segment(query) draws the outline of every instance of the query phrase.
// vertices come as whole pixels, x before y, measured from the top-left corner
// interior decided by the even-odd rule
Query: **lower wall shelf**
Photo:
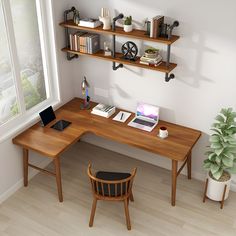
[[[167,68],[166,62],[163,61],[160,65],[156,66],[152,66],[148,65],[140,64],[140,56],[136,61],[132,61],[126,60],[122,58],[123,54],[119,53],[116,53],[116,57],[114,58],[111,56],[104,56],[104,51],[102,50],[98,51],[97,53],[93,54],[84,53],[76,51],[73,51],[68,48],[63,48],[62,51],[77,55],[83,55],[92,57],[104,60],[115,62],[122,64],[124,64],[129,65],[146,69],[153,70],[166,73],[169,73],[178,65],[174,63],[169,63],[169,65]]]

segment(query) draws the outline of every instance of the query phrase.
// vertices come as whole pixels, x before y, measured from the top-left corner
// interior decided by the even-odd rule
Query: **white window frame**
[[[17,99],[19,106],[19,114],[15,116],[10,119],[5,123],[0,126],[0,143],[12,136],[23,130],[24,128],[28,127],[34,123],[39,119],[38,113],[49,105],[56,106],[60,105],[61,101],[59,85],[57,58],[56,48],[55,41],[55,31],[53,21],[52,0],[36,0],[38,22],[41,46],[42,56],[43,62],[44,74],[46,78],[45,81],[46,92],[49,96],[47,99],[28,110],[25,109],[24,99],[23,94],[20,76],[20,67],[18,63],[17,54],[17,50],[15,40],[14,31],[11,13],[10,2],[9,0],[2,0],[2,4],[4,16],[6,20],[6,27],[7,33],[12,66],[12,70],[14,82],[16,86],[17,94]]]

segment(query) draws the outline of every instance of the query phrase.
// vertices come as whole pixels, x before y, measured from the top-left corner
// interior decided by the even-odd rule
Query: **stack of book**
[[[106,105],[100,103],[92,109],[91,113],[97,115],[108,118],[115,113],[116,109],[114,106]]]
[[[91,28],[95,28],[101,25],[103,23],[101,22],[97,19],[89,18],[83,18],[85,19],[80,19],[79,24],[79,26],[87,27]]]
[[[156,38],[160,37],[161,33],[162,25],[164,22],[164,16],[161,16],[159,15],[155,17],[150,20],[150,37],[152,38]]]
[[[70,34],[70,50],[75,51],[91,54],[95,53],[100,50],[100,37],[98,34],[94,34],[85,32],[81,32],[79,31],[72,34]]]
[[[145,55],[143,55],[140,59],[140,64],[150,65],[157,66],[160,64],[161,64],[162,60],[162,57],[158,54],[157,56],[153,58],[152,56],[152,58],[148,57]]]

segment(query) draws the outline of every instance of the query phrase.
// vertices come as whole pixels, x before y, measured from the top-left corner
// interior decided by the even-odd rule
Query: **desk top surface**
[[[81,99],[75,98],[54,112],[56,113],[57,120],[64,119],[72,122],[71,125],[61,132],[49,127],[56,122],[53,121],[45,127],[41,127],[39,122],[14,138],[13,143],[21,146],[27,149],[33,150],[49,157],[53,158],[58,156],[73,144],[78,141],[83,134],[88,133],[92,133],[98,136],[113,140],[122,143],[137,147],[145,150],[174,160],[183,161],[189,153],[201,135],[200,131],[160,120],[157,126],[150,132],[143,131],[129,126],[127,125],[132,118],[136,115],[133,113],[125,123],[114,121],[111,119],[119,112],[119,108],[113,116],[107,119],[96,115],[91,114],[91,110],[80,110]],[[166,126],[170,135],[166,139],[162,139],[157,136],[160,126]],[[95,107],[96,103],[91,103],[91,107]]]

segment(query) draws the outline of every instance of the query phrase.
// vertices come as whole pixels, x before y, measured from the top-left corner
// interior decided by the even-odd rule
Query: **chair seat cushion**
[[[127,192],[129,187],[129,183],[125,184],[124,182],[121,188],[121,184],[117,184],[117,188],[116,189],[115,184],[110,184],[110,196],[109,193],[108,184],[103,184],[104,196],[109,196],[114,197],[123,195]],[[96,178],[104,180],[112,181],[113,180],[122,180],[127,178],[131,176],[131,174],[129,173],[111,172],[99,171],[96,174]],[[98,184],[98,189],[97,193],[100,195],[103,195],[101,183]],[[121,190],[122,188],[122,193],[121,195]]]

